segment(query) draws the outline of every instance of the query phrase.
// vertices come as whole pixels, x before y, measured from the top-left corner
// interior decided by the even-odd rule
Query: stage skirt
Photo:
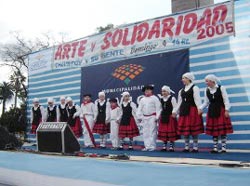
[[[189,114],[185,116],[180,116],[178,120],[178,130],[177,130],[179,135],[185,135],[183,136],[194,135],[198,135],[204,133],[204,129],[203,120],[201,115],[198,115],[198,112],[197,107],[191,105]]]
[[[233,133],[233,129],[232,124],[229,116],[227,119],[225,116],[225,108],[223,107],[222,106],[220,116],[216,118],[212,118],[208,116],[208,114],[207,113],[206,120],[206,129],[205,133],[208,135],[213,136],[217,136],[229,134]]]
[[[93,133],[98,133],[96,134],[104,135],[110,133],[110,124],[108,123],[109,124],[101,123],[95,123],[93,130]]]
[[[119,138],[127,138],[125,137],[132,138],[138,136],[139,136],[139,131],[135,121],[134,117],[131,117],[130,120],[129,124],[125,123],[124,125],[124,123],[120,123],[119,128]]]
[[[176,141],[176,140],[180,139],[180,137],[177,133],[177,122],[176,118],[174,118],[170,116],[169,118],[169,122],[167,123],[163,123],[160,118],[158,132],[158,139],[164,142],[172,141]]]
[[[82,127],[79,116],[78,118],[76,118],[75,124],[71,126],[70,127],[74,133],[77,138],[81,137],[83,132]]]

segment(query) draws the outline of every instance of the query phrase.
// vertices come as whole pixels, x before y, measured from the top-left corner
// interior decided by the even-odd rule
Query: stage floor
[[[7,185],[29,186],[31,185],[44,186],[61,185],[59,186],[78,185],[90,186],[123,185],[139,185],[150,186],[154,185],[191,186],[201,186],[219,185],[236,186],[234,185],[248,186],[250,181],[250,168],[226,168],[215,166],[168,164],[148,162],[122,161],[117,161],[105,159],[67,156],[58,156],[44,155],[21,152],[14,152],[0,151],[0,184]],[[178,152],[174,153],[130,151],[125,151],[121,153],[127,153],[133,157],[146,157],[145,155],[150,155],[156,159],[165,157],[165,159],[171,158],[178,157],[174,159],[186,159],[182,156],[197,156],[197,159],[202,156],[207,157],[210,153],[186,154]],[[100,152],[106,153],[111,150],[95,149],[84,149],[87,152],[102,154]],[[219,154],[218,157],[222,156],[226,157],[237,156],[229,153],[227,154]],[[206,159],[199,159],[200,163]],[[247,154],[249,159],[249,154]]]
[[[161,148],[159,148],[155,151],[151,152],[145,152],[140,150],[144,147],[140,146],[134,146],[134,150],[127,150],[126,151],[127,147],[126,145],[124,150],[111,150],[111,146],[109,144],[106,149],[97,148],[85,148],[81,147],[81,151],[85,153],[90,153],[100,155],[111,155],[109,154],[116,155],[125,154],[132,157],[138,157],[139,160],[141,156],[142,157],[146,157],[144,159],[147,157],[156,158],[167,158],[182,159],[187,158],[203,160],[211,160],[226,161],[245,162],[250,163],[250,152],[233,152],[223,153],[213,154],[209,152],[211,149],[200,148],[199,153],[184,153],[182,152],[183,148],[177,148],[176,147],[175,152],[160,152]],[[37,146],[33,146],[34,143],[27,143],[23,145],[22,149],[34,151],[37,151]]]

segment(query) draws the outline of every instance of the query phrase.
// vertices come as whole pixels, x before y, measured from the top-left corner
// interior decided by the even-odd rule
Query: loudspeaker
[[[47,152],[66,153],[73,153],[77,151],[80,151],[80,145],[77,139],[69,126],[64,122],[45,122],[40,124],[37,130],[37,143],[38,151],[43,152]]]

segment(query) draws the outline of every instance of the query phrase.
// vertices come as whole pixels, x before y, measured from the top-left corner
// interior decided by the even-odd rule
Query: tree
[[[22,105],[21,108],[12,108],[4,113],[1,117],[0,120],[1,125],[7,128],[9,132],[13,133],[18,132],[26,131],[26,119],[25,114],[26,106]]]
[[[2,115],[3,115],[5,111],[5,107],[7,102],[12,99],[13,95],[12,88],[11,90],[11,85],[9,83],[5,82],[4,82],[0,84],[0,94],[3,99],[2,105],[3,103],[2,110]]]
[[[17,106],[17,98],[21,99],[24,102],[24,104],[27,96],[27,91],[25,83],[26,81],[26,77],[19,71],[21,70],[16,70],[18,71],[14,71],[12,75],[10,77],[10,82],[12,89],[12,90],[14,93],[14,108],[18,107]]]
[[[96,28],[98,32],[99,33],[110,30],[114,28],[114,25],[112,24],[108,24],[104,27],[101,26]]]
[[[38,51],[49,48],[49,47],[65,42],[66,36],[67,38],[67,33],[59,33],[59,36],[55,37],[51,32],[43,33],[40,37],[36,37],[36,38],[32,40],[30,39],[25,39],[19,32],[10,32],[13,37],[14,41],[10,43],[0,45],[0,56],[2,60],[1,62],[0,60],[0,66],[8,66],[13,68],[16,70],[20,70],[23,74],[23,70],[27,70],[28,68],[28,63],[27,59],[29,54]]]
[[[11,32],[14,39],[11,43],[3,44],[0,43],[0,66],[8,66],[14,71],[10,78],[10,83],[15,96],[14,98],[15,104],[15,109],[17,105],[17,98],[18,98],[25,102],[27,95],[26,76],[28,69],[28,55],[33,52],[42,50],[65,41],[66,33],[59,33],[59,37],[55,38],[51,33],[45,33],[41,36],[36,38],[32,40],[30,39],[26,39],[18,32]],[[59,42],[55,41],[57,40],[62,40]]]

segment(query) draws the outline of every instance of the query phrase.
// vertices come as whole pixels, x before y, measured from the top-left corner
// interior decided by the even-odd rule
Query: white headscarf
[[[161,89],[167,91],[167,92],[175,94],[176,93],[172,90],[171,90],[169,86],[164,85]]]
[[[205,80],[209,80],[215,82],[217,84],[221,83],[220,82],[220,81],[217,76],[216,76],[213,74],[208,74],[205,78]]]
[[[52,99],[51,97],[47,99],[48,104],[50,102],[54,103],[53,97]]]
[[[122,104],[125,96],[130,96],[129,102],[133,101],[132,100],[132,97],[131,97],[129,92],[126,91],[121,94],[122,96],[120,103]]]
[[[103,96],[105,96],[105,92],[102,91],[98,93],[98,97]]]
[[[192,83],[195,79],[195,77],[193,73],[192,72],[189,72],[185,73],[181,76],[186,78],[189,79]]]
[[[39,102],[39,99],[38,98],[34,98],[33,101],[33,103],[38,102]]]
[[[71,97],[67,97],[66,102],[68,102],[73,101]]]
[[[123,98],[125,96],[130,96],[130,93],[126,91],[121,94]]]
[[[60,97],[60,101],[63,100],[65,100],[65,98],[66,97],[62,96]]]

